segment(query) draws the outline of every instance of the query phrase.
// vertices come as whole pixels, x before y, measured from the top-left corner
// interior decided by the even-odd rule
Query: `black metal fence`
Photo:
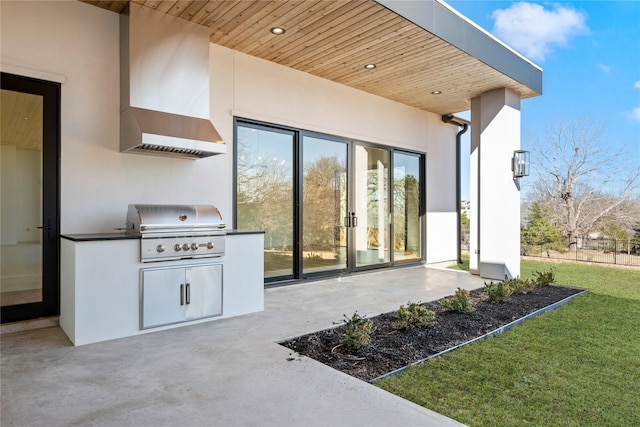
[[[527,256],[569,260],[588,262],[634,266],[640,266],[640,239],[619,240],[613,239],[596,239],[586,238],[574,241],[567,247],[558,247],[558,245],[544,245],[525,242],[521,242],[521,255]]]

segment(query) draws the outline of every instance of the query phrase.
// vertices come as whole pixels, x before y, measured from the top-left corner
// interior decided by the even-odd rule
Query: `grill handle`
[[[184,304],[184,284],[180,284],[180,305],[183,306]]]

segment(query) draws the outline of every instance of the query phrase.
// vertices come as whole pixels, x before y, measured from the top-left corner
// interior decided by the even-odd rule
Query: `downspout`
[[[451,115],[442,115],[442,121],[462,128],[456,135],[456,182],[457,224],[457,263],[462,264],[461,245],[461,172],[460,168],[461,154],[461,136],[469,129],[470,122],[464,119]]]

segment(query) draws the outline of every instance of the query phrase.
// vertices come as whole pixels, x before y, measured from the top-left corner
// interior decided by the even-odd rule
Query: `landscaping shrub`
[[[540,286],[546,286],[550,285],[555,282],[555,274],[553,269],[549,269],[551,270],[546,270],[541,272],[535,271],[533,272],[534,277],[534,281]]]
[[[525,294],[533,290],[536,286],[536,282],[532,280],[524,279],[519,278],[521,277],[517,277],[506,282],[513,295],[514,294]]]
[[[345,315],[344,321],[346,325],[345,335],[342,341],[342,343],[347,350],[357,352],[370,344],[371,340],[371,335],[375,330],[375,326],[373,322],[355,312],[351,318],[349,318]]]
[[[491,303],[498,303],[510,301],[509,300],[512,293],[512,289],[510,285],[511,281],[507,281],[494,283],[492,280],[489,284],[485,282],[485,290]]]
[[[436,323],[435,318],[435,314],[436,313],[419,304],[409,301],[406,306],[402,304],[396,314],[396,321],[399,327],[403,329],[406,328],[427,327]]]
[[[473,311],[473,306],[470,295],[468,291],[461,288],[458,288],[453,296],[445,298],[439,301],[442,306],[448,310],[461,313],[467,313]]]

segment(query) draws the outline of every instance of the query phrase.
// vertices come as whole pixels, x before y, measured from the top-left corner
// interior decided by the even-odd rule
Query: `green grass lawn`
[[[471,426],[640,426],[640,270],[566,263],[561,264],[522,260],[521,277],[530,277],[533,271],[554,268],[558,285],[588,288],[589,292],[557,310],[532,319],[498,337],[476,343],[416,367],[409,368],[400,375],[376,382],[377,386]]]

